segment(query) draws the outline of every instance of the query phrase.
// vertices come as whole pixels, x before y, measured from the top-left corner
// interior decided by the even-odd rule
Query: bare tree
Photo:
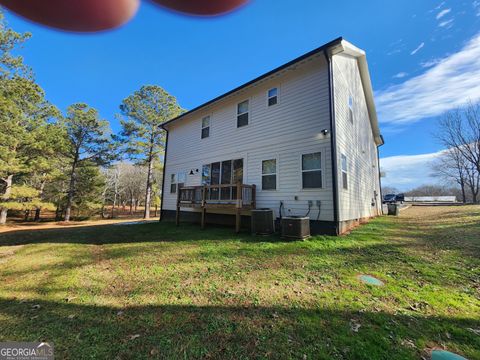
[[[439,130],[437,137],[446,149],[456,149],[462,157],[474,167],[480,173],[480,103],[468,103],[465,107],[448,112],[444,116],[440,121],[439,126]]]
[[[398,194],[400,192],[397,188],[390,186],[382,186],[382,192],[384,195],[389,194]]]
[[[435,173],[446,179],[454,180],[461,188],[464,203],[467,197],[466,192],[466,188],[470,191],[472,202],[478,203],[480,172],[480,103],[469,103],[462,108],[447,112],[439,124],[439,130],[437,137],[447,150],[434,167]]]

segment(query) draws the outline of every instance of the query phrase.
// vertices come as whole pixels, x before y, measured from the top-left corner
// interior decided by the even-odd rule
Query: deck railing
[[[255,201],[256,185],[236,184],[229,184],[209,185],[186,187],[178,188],[178,203],[180,207],[189,206],[212,206],[216,205],[221,206],[244,207],[250,207],[255,208]]]
[[[238,233],[240,229],[241,211],[244,210],[256,209],[256,185],[249,185],[239,183],[235,184],[204,185],[200,186],[182,187],[178,188],[177,201],[177,209],[176,222],[178,226],[180,222],[180,209],[186,207],[201,208],[201,223],[203,229],[205,225],[205,220],[206,210],[214,208],[231,209],[235,209],[236,221],[236,230]]]

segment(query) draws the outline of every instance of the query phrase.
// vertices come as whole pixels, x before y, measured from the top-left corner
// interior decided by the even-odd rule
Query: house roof
[[[357,59],[365,95],[371,123],[375,140],[378,146],[383,144],[383,139],[380,133],[371,83],[366,56],[364,51],[356,47],[341,37],[338,38],[319,47],[293,60],[270,71],[209,101],[186,112],[162,124],[162,128],[185,117],[227,97],[241,90],[299,63],[310,57],[314,56],[322,52],[327,52],[331,55],[335,55],[343,52]]]

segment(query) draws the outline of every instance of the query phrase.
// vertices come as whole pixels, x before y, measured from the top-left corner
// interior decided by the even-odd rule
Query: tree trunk
[[[25,210],[24,222],[25,221],[26,223],[29,219],[30,215],[30,210]]]
[[[67,196],[67,202],[65,210],[65,214],[64,221],[66,222],[70,221],[71,215],[71,211],[75,189],[76,181],[76,173],[77,159],[75,159],[72,165],[72,169],[71,173],[70,178],[69,188]]]
[[[40,208],[36,208],[35,210],[34,219],[35,222],[39,222],[40,220],[40,216],[41,210]],[[39,191],[39,196],[42,198],[46,183],[46,182],[44,179],[41,183]]]
[[[6,184],[6,187],[5,192],[0,198],[2,201],[6,201],[10,199],[13,180],[13,175],[8,175],[4,180]],[[1,208],[0,211],[0,225],[2,225],[6,224],[8,212],[8,208]]]
[[[157,216],[158,205],[155,205],[154,217],[158,217]]]
[[[35,211],[34,220],[35,222],[39,222],[40,220],[41,210],[40,208],[36,208]]]
[[[144,219],[149,219],[150,217],[151,195],[152,191],[153,173],[153,144],[152,144],[150,148],[148,162],[147,184],[146,185],[145,206],[144,215]],[[153,139],[152,138],[152,143],[153,143]]]
[[[464,205],[466,202],[466,197],[465,184],[463,180],[461,180],[461,186],[462,198]]]

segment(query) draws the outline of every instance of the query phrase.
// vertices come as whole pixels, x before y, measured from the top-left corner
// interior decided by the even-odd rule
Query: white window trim
[[[265,191],[272,192],[279,191],[279,155],[274,155],[276,156],[266,157],[260,161],[260,172],[261,178],[260,185],[261,191]],[[263,176],[265,175],[276,175],[276,188],[274,189],[263,189]],[[263,174],[263,161],[267,161],[269,160],[275,160],[276,162],[276,173],[268,174]]]
[[[320,150],[305,151],[301,153],[298,155],[299,163],[299,191],[304,192],[326,191],[328,190],[325,183],[325,155],[326,149],[318,149]],[[321,169],[322,187],[316,188],[303,188],[303,168],[302,164],[303,156],[304,155],[320,152],[321,154]]]
[[[252,117],[251,114],[251,105],[252,101],[251,98],[248,98],[237,102],[235,106],[235,128],[237,129],[241,129],[249,127],[251,124]],[[244,114],[248,114],[248,124],[240,127],[238,125],[238,117]],[[238,107],[241,103],[245,102],[248,101],[248,111],[240,114],[238,112]]]
[[[203,116],[202,116],[200,121],[201,129],[201,140],[205,140],[210,138],[212,135],[212,122],[213,116],[212,114],[208,114]],[[204,138],[202,138],[202,132],[204,128],[208,128],[207,127],[203,127],[203,119],[205,118],[208,117],[210,118],[209,123],[209,127],[208,125],[209,131],[209,136]]]
[[[266,92],[266,107],[269,108],[275,107],[280,104],[280,86],[273,86],[269,88],[268,88]],[[274,105],[269,105],[269,101],[271,97],[269,95],[270,90],[274,89],[276,88],[277,90],[277,96],[276,94],[277,99],[277,103]]]

